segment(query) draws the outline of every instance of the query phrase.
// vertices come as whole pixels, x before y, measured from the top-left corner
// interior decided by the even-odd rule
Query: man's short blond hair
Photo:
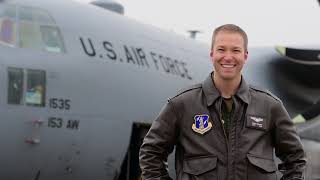
[[[211,50],[213,49],[215,41],[215,38],[218,33],[224,31],[224,32],[237,33],[241,35],[244,41],[244,47],[247,52],[248,46],[248,38],[246,33],[243,29],[236,25],[232,24],[226,24],[221,26],[220,26],[216,28],[213,32],[212,39]]]

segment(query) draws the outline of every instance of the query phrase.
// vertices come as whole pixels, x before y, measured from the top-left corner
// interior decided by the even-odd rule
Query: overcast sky
[[[317,0],[269,0],[265,1],[253,0],[242,0],[238,1],[234,0],[116,0],[124,6],[125,10],[125,16],[132,18],[144,23],[153,25],[165,30],[175,32],[187,36],[187,31],[196,29],[203,33],[197,35],[197,39],[206,43],[210,43],[212,29],[222,24],[229,23],[233,23],[237,24],[247,31],[249,38],[249,45],[253,46],[276,45],[306,46],[313,45],[320,47],[320,7]],[[83,3],[88,3],[93,0],[74,0]]]

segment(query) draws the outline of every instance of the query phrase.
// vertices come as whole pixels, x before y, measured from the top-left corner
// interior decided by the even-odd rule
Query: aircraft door
[[[44,114],[44,108],[36,109],[30,109],[27,104],[28,100],[28,92],[27,88],[28,76],[29,71],[25,68],[10,66],[1,66],[0,70],[1,74],[1,110],[0,138],[2,153],[0,155],[1,162],[0,163],[1,174],[0,175],[0,179],[19,179],[23,178],[30,179],[34,179],[36,172],[34,168],[38,157],[38,146],[35,145],[39,143],[40,122]]]
[[[5,104],[5,97],[4,99],[5,93],[5,74],[4,67],[1,63],[0,65],[0,105],[1,109],[0,107],[0,112],[3,111],[3,108]]]
[[[68,82],[67,78],[60,78],[62,75],[62,69],[57,70],[51,69],[46,71],[36,70],[30,70],[28,74],[27,89],[28,94],[26,95],[27,105],[30,107],[43,109],[44,111],[41,117],[37,123],[39,127],[37,131],[37,139],[31,139],[31,145],[34,140],[36,144],[32,145],[38,149],[37,160],[33,162],[37,168],[35,177],[39,179],[53,180],[57,179],[61,180],[76,179],[81,179],[78,175],[77,170],[80,163],[80,154],[81,152],[79,148],[80,138],[80,115],[76,114],[71,111],[70,96],[67,95],[66,91],[70,86],[64,84],[64,82]],[[34,94],[37,90],[39,94]],[[38,128],[35,125],[34,129]]]
[[[1,170],[0,179],[70,179],[73,174],[73,169],[77,163],[77,159],[79,152],[77,147],[78,141],[78,131],[79,125],[76,117],[50,107],[62,108],[61,101],[50,102],[48,87],[50,80],[47,79],[47,71],[43,69],[34,69],[22,67],[10,66],[0,66],[0,82],[1,92],[0,90],[1,116],[0,127],[4,128],[0,132],[0,144],[2,149],[0,167]],[[68,108],[67,103],[64,102],[63,108]]]

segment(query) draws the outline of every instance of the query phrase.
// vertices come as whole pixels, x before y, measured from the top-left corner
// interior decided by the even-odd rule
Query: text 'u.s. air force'
[[[109,41],[102,41],[102,43],[97,43],[93,41],[89,38],[84,38],[80,37],[80,41],[83,49],[85,53],[90,57],[94,58],[98,58],[102,60],[110,60],[116,62],[127,63],[136,66],[147,68],[154,68],[158,71],[162,71],[166,73],[184,78],[191,80],[192,78],[189,73],[186,62],[156,52],[150,51],[149,52],[140,47],[129,46],[127,45],[123,45],[119,48],[115,48],[114,44]],[[116,49],[122,51],[121,53],[116,51]]]

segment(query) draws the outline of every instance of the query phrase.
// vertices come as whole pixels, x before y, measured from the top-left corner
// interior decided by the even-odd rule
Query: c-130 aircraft
[[[168,97],[173,96],[179,89],[203,80],[212,69],[209,57],[209,46],[163,31],[151,26],[140,24],[121,15],[90,5],[62,0],[49,1],[37,0],[2,0],[0,4],[0,109],[1,116],[0,127],[0,179],[17,180],[23,179],[38,180],[58,180],[110,179],[114,180],[131,179],[140,179],[140,171],[138,161],[138,153],[142,140],[153,120]],[[272,46],[263,48],[249,48],[250,56],[243,75],[250,83],[270,90],[282,99],[292,117],[301,122],[297,127],[308,154],[309,162],[307,169],[307,179],[320,179],[319,162],[320,145],[319,132],[320,122],[319,115],[320,83],[317,79],[320,74],[319,50],[278,47],[279,54]],[[169,159],[170,172],[173,176],[172,155]],[[267,173],[260,164],[254,164],[261,172]]]

